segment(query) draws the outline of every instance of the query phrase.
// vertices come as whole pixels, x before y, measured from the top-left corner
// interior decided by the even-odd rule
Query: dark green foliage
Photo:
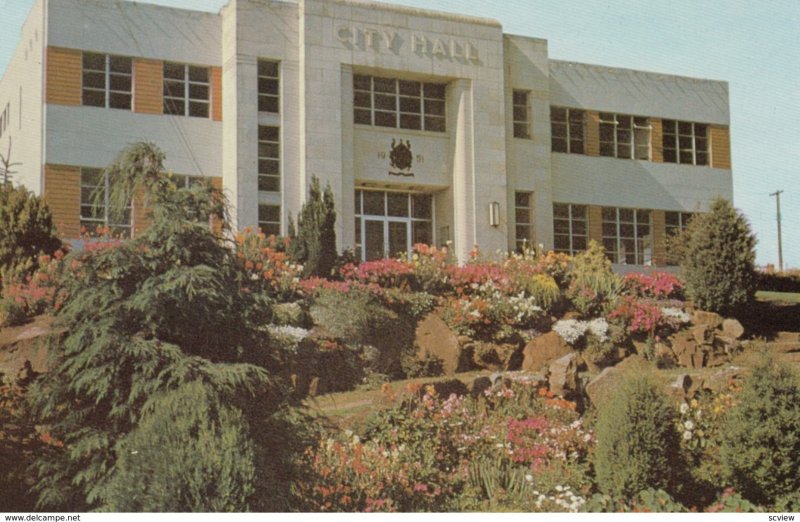
[[[19,325],[23,323],[28,319],[22,307],[13,300],[4,298],[5,299],[0,299],[0,328]]]
[[[338,258],[336,247],[335,225],[336,217],[333,194],[329,185],[325,189],[324,194],[320,187],[319,179],[315,175],[311,181],[309,198],[303,206],[297,218],[297,229],[295,235],[294,224],[290,222],[289,233],[292,240],[290,247],[290,255],[294,261],[303,265],[305,277],[315,276],[322,277],[330,277]]]
[[[415,332],[415,321],[410,317],[388,308],[377,298],[367,290],[354,287],[347,292],[331,289],[320,290],[310,311],[314,323],[321,328],[323,332],[341,340],[350,345],[362,347],[364,362],[370,371],[396,377],[403,377],[402,359],[413,351]]]
[[[222,403],[220,398],[199,381],[193,381],[171,391],[163,392],[152,402],[151,411],[146,412],[137,428],[120,442],[115,449],[117,456],[116,469],[108,487],[104,510],[120,512],[168,512],[181,511],[204,512],[242,512],[250,508],[255,488],[254,448],[241,412]]]
[[[720,198],[712,202],[708,213],[699,214],[693,218],[686,230],[674,244],[677,248],[682,272],[686,285],[687,294],[698,308],[724,314],[733,312],[753,301],[756,289],[757,279],[755,268],[755,248],[756,240],[746,219],[727,200]]]
[[[50,210],[41,198],[21,186],[15,187],[10,183],[0,184],[0,270],[5,271],[13,268],[17,273],[32,273],[37,267],[37,257],[41,254],[51,255],[62,246],[61,240],[57,237]]]
[[[800,453],[800,387],[796,375],[786,368],[771,362],[763,362],[755,368],[747,380],[741,393],[738,397],[739,403],[730,412],[723,432],[720,450],[724,473],[731,484],[748,500],[761,505],[773,505],[779,498],[800,492],[800,475],[797,470],[797,460]]]
[[[62,281],[71,296],[56,318],[66,332],[51,348],[56,358],[46,379],[38,380],[31,389],[39,424],[49,426],[54,437],[65,444],[64,450],[37,462],[39,508],[80,511],[98,508],[108,501],[118,459],[117,444],[143,422],[144,412],[154,410],[163,394],[194,382],[203,382],[211,402],[197,407],[211,412],[218,403],[240,410],[254,440],[256,476],[252,510],[282,509],[292,449],[289,425],[280,410],[286,402],[286,386],[272,376],[280,365],[280,355],[267,344],[268,336],[259,330],[259,321],[270,316],[268,304],[241,290],[247,276],[232,252],[210,232],[202,217],[220,211],[222,196],[209,186],[178,190],[164,178],[149,185],[154,224],[140,237],[121,245],[74,257],[82,265]],[[224,456],[208,456],[209,461],[224,462]]]
[[[667,400],[651,382],[643,378],[636,378],[625,383],[612,399],[605,403],[599,412],[597,428],[597,444],[594,463],[598,485],[603,492],[615,498],[630,498],[646,489],[661,489],[674,494],[676,490],[678,473],[682,468],[680,456],[679,435],[676,429],[676,413]]]

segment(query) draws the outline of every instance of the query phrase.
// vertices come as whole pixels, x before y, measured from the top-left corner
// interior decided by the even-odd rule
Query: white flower
[[[607,321],[603,318],[595,318],[588,322],[587,326],[588,330],[596,337],[599,342],[605,342],[609,339],[608,334],[608,330],[609,326]]]
[[[672,318],[676,320],[681,323],[686,323],[690,322],[691,318],[689,314],[678,308],[672,307],[665,307],[661,309],[661,311],[663,316],[667,318]]]
[[[687,429],[685,430],[690,430],[694,429],[694,422],[690,420],[688,420],[684,422],[684,427]]]
[[[699,408],[695,413],[695,418],[698,420],[700,420],[702,416],[702,412]]]
[[[689,441],[687,440],[691,440],[692,436],[692,432],[690,431],[684,431],[683,435],[683,439]]]
[[[525,477],[526,481],[531,482],[533,482],[533,476],[530,474],[526,474]]]
[[[588,323],[587,322],[571,319],[567,320],[561,320],[556,322],[553,326],[553,330],[567,343],[571,345],[578,341],[585,333],[588,327]]]
[[[684,403],[680,405],[680,413],[682,414],[686,414],[689,410],[689,405],[685,403]]]

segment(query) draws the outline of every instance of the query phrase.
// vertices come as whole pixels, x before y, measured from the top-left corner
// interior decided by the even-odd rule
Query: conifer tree
[[[51,255],[63,245],[57,236],[51,213],[45,202],[22,186],[15,187],[9,182],[0,184],[0,270],[15,269],[24,272],[30,272],[36,268],[38,255],[43,254]]]
[[[746,219],[726,199],[718,198],[711,203],[709,212],[696,215],[678,240],[680,265],[688,294],[698,308],[724,314],[733,312],[752,301],[755,295],[757,280],[755,269],[755,248],[756,240]]]
[[[209,185],[177,190],[163,175],[149,185],[152,225],[138,238],[117,246],[74,256],[78,266],[62,281],[71,296],[56,318],[65,333],[50,348],[57,358],[49,374],[32,385],[31,394],[37,423],[46,427],[61,445],[37,461],[39,508],[80,511],[118,506],[121,480],[116,474],[120,469],[132,473],[130,460],[120,460],[119,449],[140,440],[128,437],[138,428],[164,416],[157,411],[171,402],[163,398],[174,392],[198,402],[198,412],[216,411],[213,404],[223,404],[230,418],[241,419],[242,430],[234,430],[235,438],[253,437],[251,457],[245,447],[236,459],[252,460],[254,475],[235,474],[231,477],[249,482],[233,487],[242,493],[235,503],[239,509],[285,510],[293,435],[283,412],[288,402],[286,388],[277,376],[278,358],[255,319],[269,317],[268,303],[241,290],[247,276],[231,250],[210,231],[202,217],[222,211],[223,197]],[[181,447],[208,447],[208,441],[199,439],[202,430],[179,430],[165,452],[181,452]],[[220,499],[207,499],[202,504],[147,504],[142,510],[198,510]],[[200,473],[184,478],[201,482],[174,486],[186,489],[214,491]],[[207,455],[206,462],[222,464],[230,460]],[[157,485],[167,483],[170,476],[150,477]],[[176,454],[166,453],[163,459],[170,460]],[[203,424],[209,430],[214,433],[214,425]]]
[[[290,247],[290,254],[294,260],[304,265],[304,276],[329,277],[337,259],[335,227],[336,216],[333,193],[328,185],[323,193],[320,187],[319,179],[314,175],[311,182],[309,198],[303,206],[297,218],[297,231],[294,235],[294,225],[290,226],[290,236],[292,240]]]

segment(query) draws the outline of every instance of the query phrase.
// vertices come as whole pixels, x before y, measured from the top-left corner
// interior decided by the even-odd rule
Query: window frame
[[[282,211],[281,205],[277,205],[268,203],[259,203],[257,211],[258,227],[262,233],[268,236],[272,235],[276,236],[280,236],[281,232]],[[268,219],[266,215],[267,209],[277,209],[278,217],[277,221]]]
[[[669,246],[670,239],[675,237],[685,230],[688,226],[689,222],[697,216],[698,212],[670,211],[664,211],[665,229],[665,236],[667,239],[667,246]],[[673,260],[671,253],[667,249],[666,262],[667,266],[676,266],[680,264]],[[677,217],[677,224],[670,224],[670,215]]]
[[[668,119],[662,119],[662,128],[663,162],[699,166],[710,166],[710,143],[709,124]],[[688,132],[684,131],[688,125]],[[698,131],[702,128],[702,134]]]
[[[281,138],[281,131],[279,126],[271,125],[258,125],[258,190],[261,192],[280,193],[282,180],[281,171],[281,152],[280,148]],[[272,139],[262,138],[262,130],[266,133],[267,129],[275,132],[276,138]],[[274,147],[276,152],[274,156],[262,154],[263,149]],[[266,165],[271,165],[274,163],[275,172],[267,172]],[[274,182],[274,188],[262,188],[267,186],[268,182],[271,186]]]
[[[514,218],[515,246],[517,252],[523,252],[531,249],[534,242],[534,203],[532,191],[515,191],[514,196]],[[524,222],[520,222],[520,212],[528,212],[528,219]],[[521,197],[526,198],[525,205],[520,205]],[[520,229],[528,231],[520,237]]]
[[[586,154],[586,110],[581,109],[557,106],[550,106],[551,135],[551,151],[557,153],[582,154]],[[556,120],[554,113],[557,111],[565,111],[565,120]],[[557,150],[556,144],[557,140],[564,141],[564,150]],[[563,127],[563,137],[554,131],[559,127]],[[580,129],[580,136],[575,137],[575,131]],[[577,121],[579,115],[580,122]]]
[[[558,253],[565,253],[571,256],[575,255],[586,250],[588,246],[589,240],[588,205],[580,204],[553,202],[553,225],[554,251]],[[558,248],[556,239],[559,237],[567,237],[569,245],[568,249]],[[568,226],[566,234],[557,232],[558,228],[556,225],[556,221],[566,222]],[[567,216],[565,217],[558,215],[557,210],[557,206],[565,206],[567,210]],[[583,224],[584,233],[577,233],[575,230],[580,222]],[[579,246],[580,242],[575,241],[581,238],[583,239],[583,248]],[[582,216],[576,211],[579,207],[583,209]]]
[[[514,89],[512,92],[512,114],[513,136],[520,139],[532,139],[531,126],[531,107],[530,98],[531,90],[526,90]],[[524,97],[523,103],[518,103],[517,95]],[[520,113],[525,115],[523,119],[518,117],[518,109],[521,109]]]
[[[376,76],[361,74],[353,74],[353,124],[396,129],[441,133],[447,133],[446,108],[446,83],[429,82]],[[392,82],[392,91],[376,89],[376,80],[381,83]],[[379,107],[381,98],[388,101],[393,99],[394,107]],[[409,93],[412,84],[417,84],[418,88],[416,93]],[[389,115],[393,116],[393,125],[384,124],[390,120]],[[440,89],[442,90],[441,97],[432,92]],[[369,87],[361,87],[360,84],[369,81]],[[417,120],[418,126],[407,123]],[[418,105],[418,109],[409,108]],[[441,107],[434,111],[433,107]],[[379,118],[387,118],[382,122]]]
[[[88,51],[82,51],[81,56],[81,106],[132,111],[134,108],[134,77],[133,58],[125,56]],[[103,74],[103,88],[87,86],[86,74]],[[112,88],[112,81],[116,78],[129,78],[130,86],[128,91]],[[87,57],[103,58],[103,70],[95,69],[87,69]],[[128,62],[129,72],[112,71],[112,60],[123,60]],[[87,93],[103,93],[103,105],[87,103]],[[119,106],[112,104],[114,95],[126,96],[128,100],[127,106]]]
[[[650,161],[652,156],[652,126],[648,117],[616,113],[600,112],[599,117],[599,156],[612,157],[620,159],[630,159],[646,161]],[[642,131],[646,132],[644,143],[639,142],[639,136],[643,135]],[[604,136],[606,130],[610,131],[608,136]],[[641,150],[645,151],[644,155],[640,155]],[[625,138],[627,132],[627,140]]]
[[[258,112],[270,114],[280,114],[280,96],[281,92],[280,69],[280,61],[265,59],[259,59],[257,63],[257,84]],[[270,84],[273,82],[277,82],[277,92],[273,93],[262,90],[262,80]],[[274,100],[275,110],[262,109],[262,101],[267,101]],[[275,67],[275,75],[266,74],[264,70],[268,67]]]
[[[435,221],[436,209],[433,194],[424,192],[393,190],[376,190],[364,187],[356,187],[354,194],[354,252],[357,258],[366,261],[366,254],[363,243],[366,237],[366,220],[384,222],[384,235],[385,243],[389,240],[386,235],[388,224],[394,222],[407,223],[407,233],[406,244],[409,256],[415,242],[415,225],[423,224],[428,226],[428,234],[431,246],[436,244],[435,229]],[[364,207],[364,193],[377,193],[383,195],[383,214],[366,213]],[[407,206],[404,216],[390,215],[389,194],[401,194],[406,196]],[[414,201],[418,197],[424,197],[428,200],[429,217],[419,217]],[[387,254],[386,245],[384,243],[384,259]]]
[[[653,221],[653,211],[649,209],[641,209],[621,207],[601,207],[602,240],[606,255],[613,263],[618,264],[642,266],[649,266],[653,264],[654,246]],[[627,257],[621,261],[619,256],[623,253],[623,241],[633,241],[634,248],[633,250],[634,262],[628,262]],[[632,211],[632,220],[623,220],[620,214],[624,211]],[[622,235],[622,228],[632,226],[633,235]],[[639,212],[647,212],[647,224],[640,222]],[[613,225],[615,232],[614,237],[607,233],[607,225]],[[613,221],[607,219],[606,213],[613,210],[615,217]],[[647,235],[640,235],[640,227],[646,227],[648,231]],[[614,248],[609,248],[610,240],[614,240]]]
[[[109,215],[109,205],[110,181],[108,173],[103,168],[80,167],[80,201],[79,222],[81,229],[85,229],[91,237],[99,237],[97,230],[98,225],[111,231],[122,230],[120,237],[128,238],[132,237],[133,229],[133,206],[131,201],[126,209],[129,217],[128,223],[111,223]],[[98,184],[90,184],[86,182],[84,176],[90,173],[98,177],[102,177],[103,191],[103,202],[101,207],[102,217],[97,216],[95,210],[98,206],[94,204],[93,197],[94,192],[102,185]],[[90,215],[84,215],[84,208],[92,209]],[[84,193],[89,197],[87,202],[84,198]],[[88,189],[92,192],[84,192]]]
[[[195,65],[184,63],[164,61],[163,64],[163,87],[162,91],[163,95],[163,111],[165,115],[192,117],[207,119],[211,119],[211,104],[212,100],[211,83],[211,66]],[[174,84],[181,83],[183,86],[183,92],[182,97],[167,94],[167,86],[168,82]],[[206,87],[208,95],[206,99],[196,98],[191,96],[191,88],[194,86]],[[174,66],[183,67],[183,75],[180,79],[167,76],[167,67]],[[193,69],[204,71],[207,79],[206,81],[192,80],[191,75]],[[174,102],[178,101],[183,104],[183,112],[172,111],[170,101]],[[193,105],[196,106],[202,105],[205,109],[205,115],[191,114]]]

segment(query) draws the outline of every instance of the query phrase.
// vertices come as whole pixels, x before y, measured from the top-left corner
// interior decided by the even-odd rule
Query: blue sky
[[[732,151],[734,179],[734,205],[745,213],[758,237],[758,263],[777,263],[777,243],[775,199],[768,195],[778,189],[784,190],[781,199],[783,218],[783,253],[785,266],[800,268],[800,102],[800,0],[672,0],[668,1],[632,0],[576,1],[552,0],[506,0],[499,2],[471,0],[398,0],[394,3],[494,18],[502,22],[505,32],[549,39],[550,56],[554,58],[728,81],[730,86]],[[34,0],[0,0],[0,18],[4,26],[0,34],[0,70],[4,70],[19,36],[19,29]],[[217,12],[228,0],[146,0],[151,3]]]

